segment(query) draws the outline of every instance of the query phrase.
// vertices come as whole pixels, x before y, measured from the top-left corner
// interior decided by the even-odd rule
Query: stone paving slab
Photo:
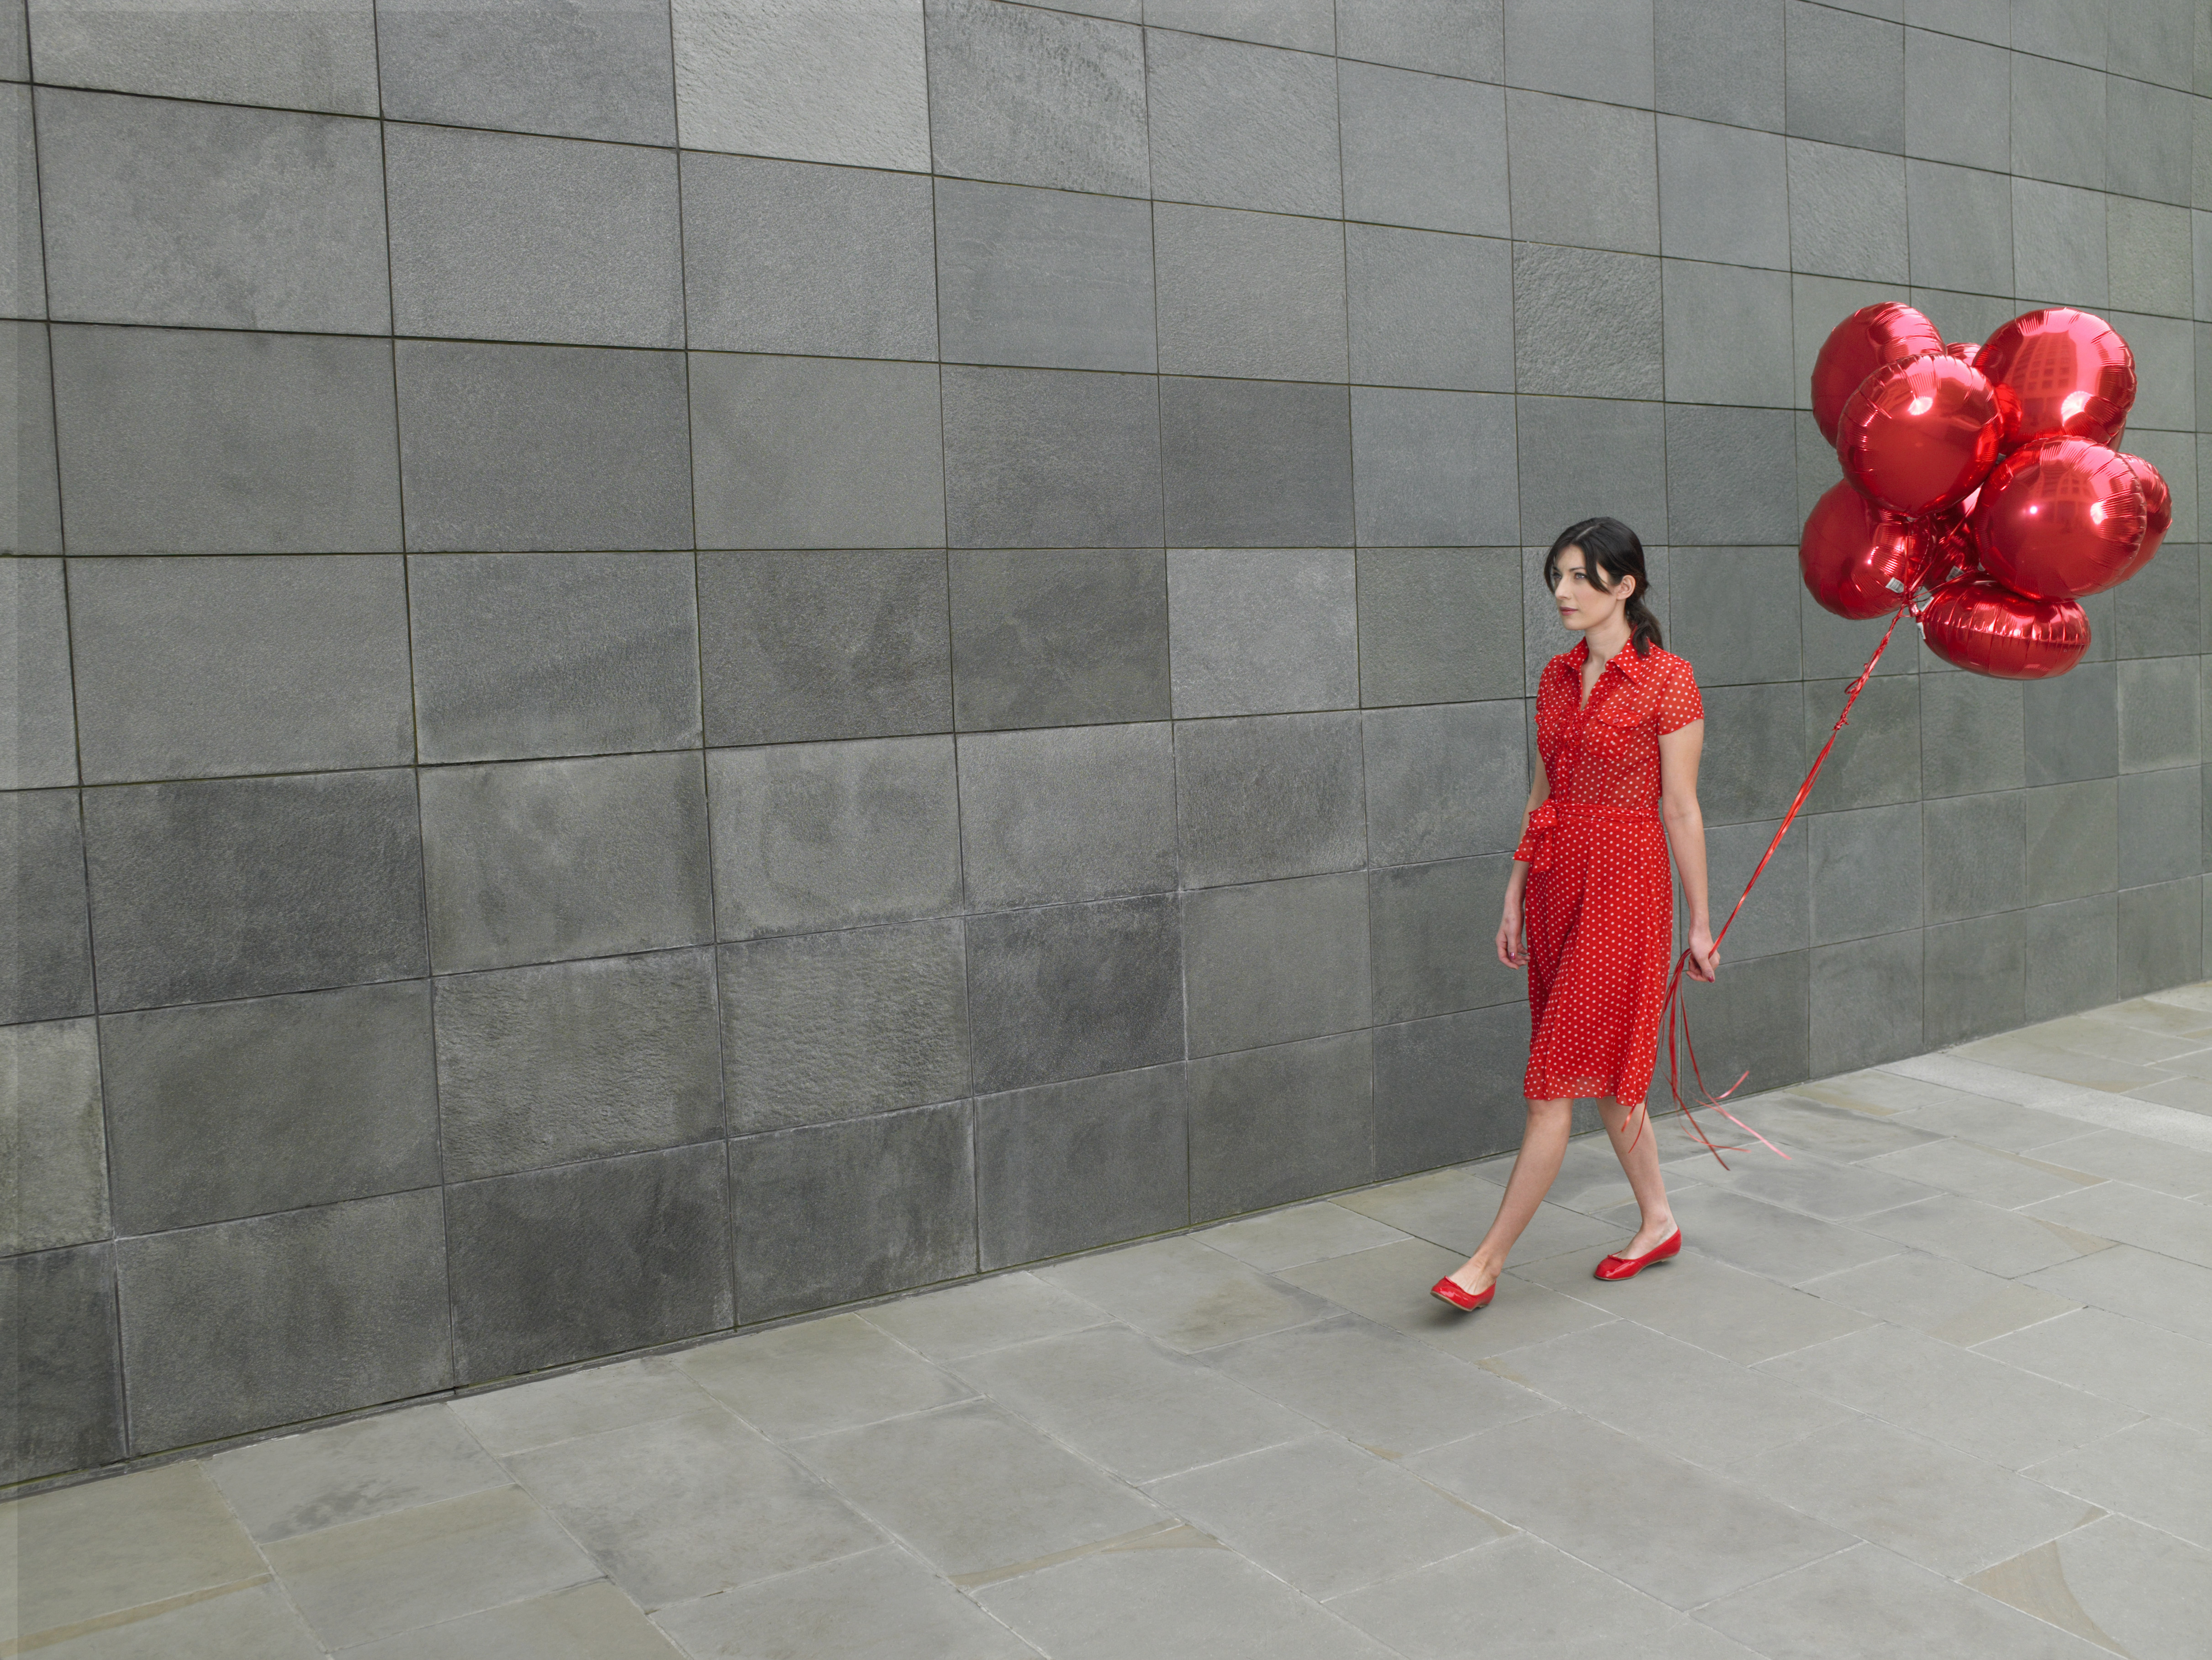
[[[1674,1123],[1656,1127],[1687,1250],[1636,1280],[1602,1284],[1589,1270],[1635,1223],[1603,1137],[1582,1137],[1487,1310],[1462,1316],[1426,1294],[1486,1227],[1511,1161],[1494,1158],[867,1307],[293,1435],[0,1505],[0,1541],[19,1566],[0,1586],[0,1646],[56,1660],[1449,1660],[1633,1654],[1640,1660],[2076,1660],[2200,1656],[2212,1566],[2212,984],[1752,1098],[1738,1111],[1790,1157],[1733,1152],[1724,1171]]]

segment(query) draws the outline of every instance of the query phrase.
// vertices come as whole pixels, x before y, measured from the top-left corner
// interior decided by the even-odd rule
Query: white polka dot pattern
[[[1549,780],[1553,812],[1532,824],[1515,857],[1532,863],[1525,899],[1532,1035],[1523,1093],[1530,1099],[1614,1097],[1627,1105],[1643,1102],[1653,1072],[1658,1024],[1673,954],[1671,864],[1658,810],[1662,779],[1658,739],[1704,716],[1691,665],[1658,648],[1642,659],[1626,648],[1609,662],[1584,706],[1579,694],[1589,649],[1586,642],[1549,661],[1539,682],[1536,712],[1538,744]]]

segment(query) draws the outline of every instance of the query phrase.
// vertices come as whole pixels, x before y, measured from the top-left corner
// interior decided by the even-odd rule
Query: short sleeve
[[[1686,660],[1677,658],[1669,666],[1671,671],[1658,695],[1656,711],[1657,730],[1662,735],[1673,733],[1704,717],[1704,709],[1691,665]]]

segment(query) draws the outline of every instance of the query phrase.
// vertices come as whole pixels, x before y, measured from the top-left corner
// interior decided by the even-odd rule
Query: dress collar
[[[1625,678],[1633,683],[1638,680],[1647,666],[1637,654],[1632,639],[1608,661],[1608,667],[1618,667]],[[1590,654],[1588,641],[1584,638],[1567,654],[1571,667],[1577,678],[1585,668]]]

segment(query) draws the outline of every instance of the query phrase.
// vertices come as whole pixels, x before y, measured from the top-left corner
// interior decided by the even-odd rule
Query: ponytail
[[[1643,547],[1636,533],[1620,520],[1601,516],[1577,521],[1559,534],[1547,553],[1542,569],[1547,587],[1558,585],[1558,559],[1571,547],[1581,548],[1592,583],[1607,593],[1624,577],[1633,577],[1636,586],[1624,605],[1624,615],[1631,628],[1631,643],[1639,658],[1664,645],[1661,628],[1646,599],[1650,587]]]

